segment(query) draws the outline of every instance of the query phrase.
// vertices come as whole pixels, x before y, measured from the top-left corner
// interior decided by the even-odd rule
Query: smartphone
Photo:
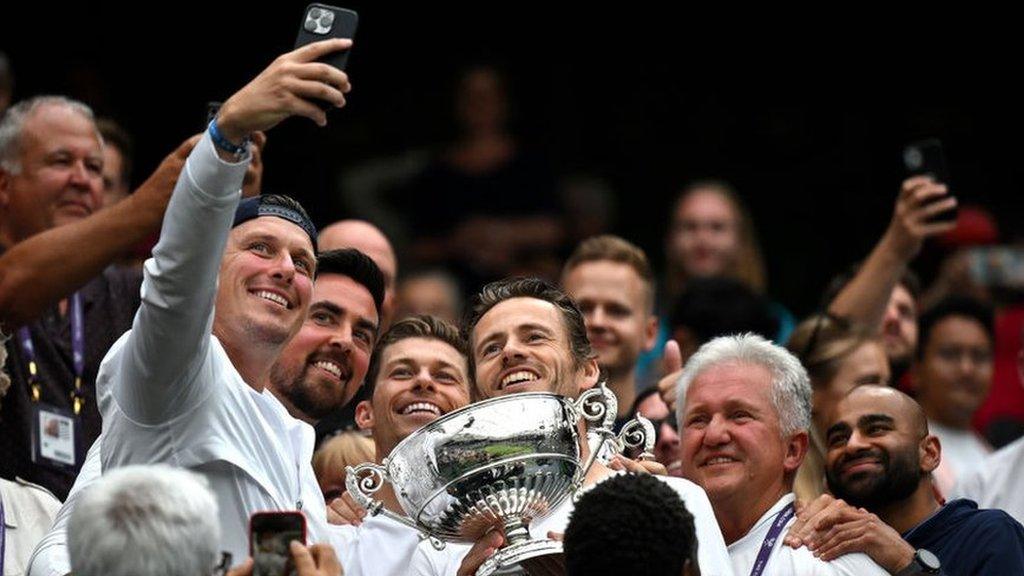
[[[295,49],[317,41],[335,38],[353,39],[358,25],[358,14],[354,11],[318,3],[314,3],[306,6],[295,44]],[[319,61],[329,64],[341,70],[345,70],[351,50],[344,50],[325,55]]]
[[[306,544],[306,524],[304,514],[294,511],[254,513],[250,519],[250,554],[254,561],[253,576],[296,576],[296,570],[290,552],[290,542],[294,540]]]
[[[909,143],[903,150],[903,161],[906,177],[921,176],[928,176],[952,189],[942,145],[938,139],[932,138]],[[955,207],[932,216],[930,222],[950,222],[956,220],[958,211]],[[933,201],[944,200],[947,196],[940,196]]]

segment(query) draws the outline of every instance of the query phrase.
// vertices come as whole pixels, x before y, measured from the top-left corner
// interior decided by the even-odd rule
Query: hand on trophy
[[[637,474],[668,475],[667,468],[662,464],[653,460],[634,460],[621,455],[615,455],[608,465],[612,470],[629,472]]]
[[[496,552],[499,547],[504,543],[504,538],[502,534],[495,529],[483,535],[472,547],[463,559],[457,574],[459,576],[474,576],[483,563]]]
[[[346,491],[339,497],[334,499],[328,503],[327,510],[328,523],[336,525],[352,525],[357,526],[361,525],[367,513],[365,509],[357,503],[350,493]]]

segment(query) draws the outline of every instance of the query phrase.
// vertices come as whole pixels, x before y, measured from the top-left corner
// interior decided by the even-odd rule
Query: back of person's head
[[[755,333],[772,340],[778,330],[778,322],[773,316],[767,299],[755,293],[743,283],[731,278],[717,277],[694,279],[688,282],[685,289],[674,301],[669,321],[671,335],[679,341],[682,348],[694,351],[701,345],[717,337],[732,334]]]
[[[211,573],[217,561],[221,537],[218,519],[218,506],[203,477],[189,471],[164,465],[130,466],[110,471],[83,493],[71,516],[68,527],[70,562],[74,576],[202,576]]]
[[[697,542],[693,518],[676,492],[667,484],[650,475],[622,474],[601,482],[585,493],[573,510],[564,538],[566,573],[570,576],[631,575],[663,576],[698,575]]]
[[[340,497],[345,490],[346,472],[346,467],[374,461],[375,457],[375,445],[373,439],[358,432],[346,431],[335,436],[324,440],[318,449],[314,452],[312,461],[313,469],[326,501],[330,502],[333,498]]]
[[[844,359],[867,343],[878,341],[877,337],[861,327],[853,324],[844,319],[825,314],[811,316],[799,324],[790,337],[786,345],[787,349],[798,358],[807,370],[812,386],[817,389],[827,385],[836,375],[842,367]]]

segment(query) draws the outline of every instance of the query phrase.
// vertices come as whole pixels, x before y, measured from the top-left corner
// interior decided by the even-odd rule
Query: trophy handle
[[[624,425],[615,441],[616,453],[621,453],[628,449],[640,449],[639,460],[649,460],[655,458],[652,452],[656,440],[656,436],[652,421],[638,414]]]
[[[346,466],[346,488],[360,506],[364,508],[372,515],[381,515],[405,525],[417,531],[421,540],[428,539],[436,550],[442,550],[445,546],[444,542],[426,532],[412,520],[406,516],[395,513],[387,509],[382,502],[371,496],[381,489],[388,480],[386,467],[373,463],[364,463],[354,467]]]
[[[572,405],[577,414],[577,418],[582,417],[587,423],[587,440],[590,452],[583,466],[577,470],[577,474],[573,481],[572,489],[575,493],[582,485],[583,479],[608,441],[614,441],[615,435],[612,429],[617,411],[617,399],[603,381],[596,386],[583,392]],[[590,439],[592,435],[596,438],[592,443]]]

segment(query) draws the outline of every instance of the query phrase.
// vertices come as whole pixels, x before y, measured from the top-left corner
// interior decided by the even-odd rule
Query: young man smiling
[[[474,300],[463,329],[470,346],[471,368],[474,372],[474,398],[478,400],[525,392],[550,392],[573,398],[597,384],[600,374],[596,357],[590,347],[583,315],[576,305],[566,294],[542,280],[526,278],[499,281],[486,285]],[[732,574],[723,542],[706,495],[699,487],[684,479],[655,476],[674,489],[694,516],[701,545],[697,553],[702,575]],[[493,530],[471,547],[449,544],[443,552],[421,544],[413,558],[411,573],[422,576],[471,575],[503,543],[503,535]],[[568,498],[548,516],[530,526],[534,538],[546,538],[550,532],[563,533],[573,508],[572,498]],[[616,472],[596,461],[586,476],[585,486],[593,485],[612,476]],[[558,561],[549,557],[530,560],[538,569],[550,569]],[[640,464],[620,458],[616,467],[644,471]],[[582,457],[586,458],[587,448],[584,444]]]

